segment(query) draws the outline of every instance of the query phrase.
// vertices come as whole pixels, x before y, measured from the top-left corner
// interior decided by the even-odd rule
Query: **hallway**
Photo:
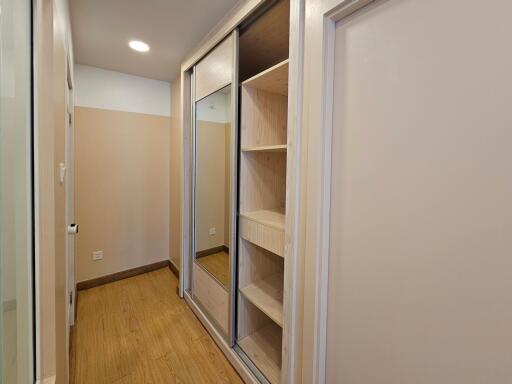
[[[88,383],[102,384],[155,383],[241,383],[242,381],[190,309],[176,294],[177,278],[166,268],[149,273],[79,292],[77,322],[74,328],[71,355],[71,383],[79,384]]]

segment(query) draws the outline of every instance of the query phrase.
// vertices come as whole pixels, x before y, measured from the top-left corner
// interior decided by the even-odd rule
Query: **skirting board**
[[[170,260],[169,263],[169,268],[175,276],[175,277],[179,279],[179,270],[173,261]]]
[[[124,271],[123,271],[93,279],[77,283],[76,287],[78,291],[88,289],[117,281],[149,272],[168,267],[170,262],[169,260],[166,260]]]
[[[231,349],[221,335],[213,325],[206,317],[201,310],[193,300],[188,292],[185,292],[185,300],[196,316],[207,330],[217,345],[219,347],[230,363],[235,369],[246,384],[259,384],[259,382],[252,372],[249,369],[242,361],[235,351]]]
[[[220,246],[196,252],[196,258],[200,258],[203,257],[217,253],[221,252],[225,252],[229,254],[229,249],[227,246],[223,245],[221,246]]]

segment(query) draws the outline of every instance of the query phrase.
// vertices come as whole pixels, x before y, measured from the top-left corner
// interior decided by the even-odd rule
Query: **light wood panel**
[[[75,384],[146,383],[172,384],[177,383],[243,383],[239,377],[189,308],[176,294],[177,280],[167,268],[103,286],[79,292],[78,301],[78,317],[74,335],[74,360],[76,367],[71,376],[71,382]]]
[[[284,264],[282,258],[274,254],[243,239],[239,239],[239,287],[245,287],[258,282],[275,274],[283,273]],[[253,333],[270,322],[272,321],[269,317],[240,294],[238,300],[238,340]]]
[[[284,208],[285,207],[273,209],[248,212],[242,212],[241,215],[249,220],[256,222],[263,225],[275,228],[280,230],[284,230],[285,215]]]
[[[250,242],[240,238],[239,245],[239,286],[243,287],[268,277],[276,273],[282,273],[283,271],[284,262],[283,258]]]
[[[285,184],[286,174],[286,155],[283,153],[255,153],[242,153],[240,167],[240,211],[248,212],[285,206],[286,188]]]
[[[279,210],[262,210],[253,212],[241,213],[240,220],[240,236],[245,239],[253,243],[282,257],[284,256],[284,225],[285,215]]]
[[[277,273],[261,280],[255,282],[247,286],[239,289],[247,300],[248,300],[273,320],[277,324],[281,327],[283,326],[283,273]]]
[[[288,59],[244,81],[242,85],[248,86],[257,89],[286,96],[288,95],[288,65],[289,61]]]
[[[212,276],[196,264],[194,264],[193,279],[194,277],[193,289],[194,299],[198,300],[210,316],[218,325],[223,332],[227,335],[228,331],[228,316],[229,310],[228,306],[229,302],[228,293]]]
[[[239,341],[239,344],[243,350],[256,365],[270,382],[274,384],[281,382],[282,342],[282,333],[280,328],[273,323],[271,323]]]
[[[196,96],[195,101],[199,100],[231,83],[232,82],[233,44],[233,40],[232,36],[229,36],[196,65],[195,76],[196,91],[195,96]]]
[[[242,152],[286,152],[287,150],[287,145],[284,144],[282,145],[258,146],[246,147],[242,148]]]
[[[242,148],[246,147],[278,145],[285,145],[287,142],[287,97],[282,95],[261,90],[248,86],[242,86],[241,97],[241,144]]]
[[[304,243],[304,222],[300,220],[302,214],[305,210],[302,197],[305,189],[305,184],[301,175],[301,170],[306,168],[305,163],[306,156],[302,157],[302,149],[307,147],[307,140],[302,140],[303,86],[304,37],[303,33],[305,16],[304,2],[300,0],[290,0],[289,80],[288,123],[287,138],[288,142],[287,153],[287,193],[286,203],[287,213],[285,223],[285,266],[283,299],[284,323],[283,330],[282,383],[300,384],[302,380],[302,366],[301,361],[302,355],[304,279],[303,256],[302,251]]]
[[[237,340],[240,340],[252,334],[263,327],[264,327],[273,322],[270,318],[249,301],[240,293],[238,295],[238,314],[237,318],[238,322],[237,335]]]
[[[247,28],[241,31],[239,45],[239,60],[240,78],[242,81],[288,58],[289,30],[289,16],[290,4],[288,0],[280,0]]]
[[[282,342],[283,312],[284,261],[286,184],[287,123],[288,103],[288,32],[280,30],[288,20],[289,2],[284,0],[278,2],[242,32],[240,40],[240,71],[242,80],[253,75],[241,85],[241,134],[239,244],[239,299],[238,338],[239,344],[259,370],[273,383],[280,382],[281,374]],[[248,59],[242,55],[256,54],[260,56]],[[287,55],[274,62],[283,52]],[[243,50],[252,45],[250,52]]]

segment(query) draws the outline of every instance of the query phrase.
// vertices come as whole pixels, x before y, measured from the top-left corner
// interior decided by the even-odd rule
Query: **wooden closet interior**
[[[281,382],[282,345],[283,327],[283,289],[286,199],[287,141],[288,86],[289,22],[289,1],[282,0],[272,4],[255,18],[240,28],[239,49],[240,109],[239,118],[239,195],[237,329],[236,339],[241,350],[271,384]]]

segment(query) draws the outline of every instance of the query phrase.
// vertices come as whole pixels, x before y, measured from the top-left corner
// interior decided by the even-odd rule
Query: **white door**
[[[512,2],[502,0],[484,2],[473,0],[412,0],[362,1],[306,0],[305,125],[309,129],[305,323],[314,325],[305,333],[304,358],[304,383],[368,384],[413,384],[498,383],[510,382],[512,377],[512,163],[512,109],[510,105],[512,82]]]

